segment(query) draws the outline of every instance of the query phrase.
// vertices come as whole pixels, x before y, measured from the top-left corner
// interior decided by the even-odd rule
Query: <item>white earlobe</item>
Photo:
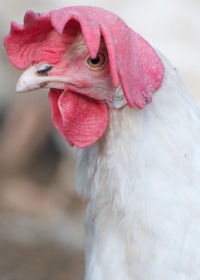
[[[126,104],[127,106],[127,101],[124,95],[123,91],[121,87],[121,85],[119,85],[116,90],[115,92],[113,106],[115,109],[119,109],[125,106]]]

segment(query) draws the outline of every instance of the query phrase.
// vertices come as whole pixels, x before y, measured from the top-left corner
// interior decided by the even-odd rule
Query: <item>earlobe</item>
[[[119,85],[116,90],[114,95],[114,99],[113,106],[115,109],[120,109],[124,107],[126,104],[127,106],[127,101],[122,90],[121,85]]]

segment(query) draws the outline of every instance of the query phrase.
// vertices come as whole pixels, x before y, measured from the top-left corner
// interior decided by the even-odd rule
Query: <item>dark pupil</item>
[[[91,60],[92,64],[98,64],[100,60],[98,56],[96,58],[92,59]]]

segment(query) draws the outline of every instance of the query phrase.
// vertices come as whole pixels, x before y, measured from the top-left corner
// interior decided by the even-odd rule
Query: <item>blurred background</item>
[[[12,67],[7,59],[2,42],[0,48],[0,184],[0,280],[7,280],[54,280],[75,280],[83,279],[84,270],[83,247],[83,219],[86,202],[77,196],[75,189],[75,180],[76,150],[69,147],[55,130],[51,122],[51,115],[46,92],[23,94],[15,94],[16,83],[21,73]],[[200,105],[200,0],[123,0],[90,0],[86,1],[80,0],[37,0],[0,0],[0,32],[1,42],[9,30],[11,21],[22,23],[25,11],[30,10],[43,12],[71,5],[90,5],[102,7],[116,13],[126,21],[132,28],[143,36],[155,47],[164,53],[179,71],[184,81],[196,102]]]

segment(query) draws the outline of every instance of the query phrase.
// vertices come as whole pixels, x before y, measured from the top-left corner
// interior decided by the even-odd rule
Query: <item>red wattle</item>
[[[95,100],[85,96],[69,91],[65,91],[61,93],[55,90],[51,90],[49,93],[49,99],[51,104],[52,112],[52,116],[54,124],[59,131],[68,143],[72,146],[76,146],[80,148],[86,147],[92,144],[98,140],[103,134],[107,126],[108,122],[108,109],[105,103],[101,101]]]

